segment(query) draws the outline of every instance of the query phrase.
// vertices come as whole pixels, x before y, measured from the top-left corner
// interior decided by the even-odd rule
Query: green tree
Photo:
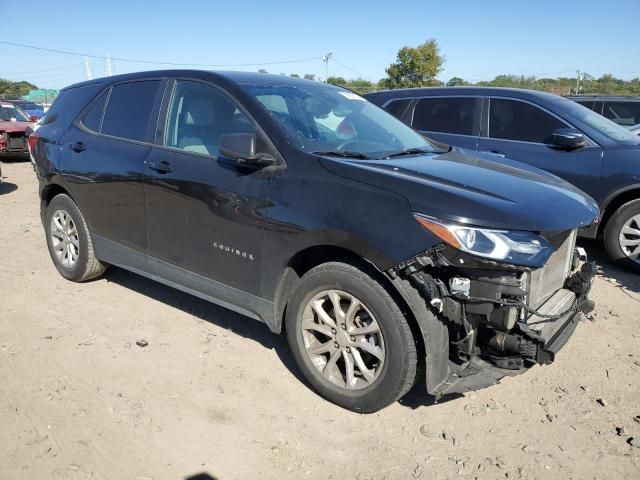
[[[289,75],[291,76],[289,77],[300,78],[300,75],[295,73],[293,73]]]
[[[23,96],[28,94],[31,90],[39,88],[37,86],[26,81],[15,82],[8,80],[0,79],[0,98],[9,99],[18,99]]]
[[[462,86],[468,84],[462,78],[458,77],[452,77],[446,84],[446,86],[450,87],[455,86]]]
[[[330,76],[327,79],[327,83],[340,86],[346,86],[348,82],[347,81],[344,77],[340,77]]]
[[[266,74],[269,72],[265,69],[262,69],[262,68],[258,70],[258,73]]]
[[[304,76],[303,78],[307,80],[311,80],[314,81],[315,79],[315,74],[304,74]]]
[[[390,65],[386,70],[388,76],[384,81],[384,85],[389,88],[400,88],[430,86],[442,83],[436,80],[436,76],[442,71],[442,67],[445,60],[441,54],[436,39],[429,39],[424,43],[416,47],[403,47],[398,52],[396,62]]]

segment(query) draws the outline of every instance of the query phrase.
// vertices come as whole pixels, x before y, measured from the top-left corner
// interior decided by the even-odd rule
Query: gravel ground
[[[114,267],[98,280],[83,284],[70,283],[58,275],[50,260],[38,214],[37,183],[30,164],[15,162],[2,164],[5,185],[0,185],[0,385],[0,479],[271,479],[329,478],[338,479],[605,479],[640,478],[640,278],[606,262],[596,243],[584,245],[602,266],[591,295],[598,305],[592,317],[582,322],[553,365],[533,368],[528,374],[506,380],[503,384],[432,406],[424,395],[424,386],[419,386],[403,400],[374,415],[359,415],[341,409],[319,398],[301,381],[283,338],[271,334],[262,324]],[[138,339],[146,339],[148,346],[135,345]]]

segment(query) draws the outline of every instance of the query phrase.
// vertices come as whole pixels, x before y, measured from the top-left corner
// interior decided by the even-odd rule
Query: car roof
[[[225,79],[237,84],[246,84],[271,86],[275,85],[282,86],[287,86],[306,85],[313,84],[319,86],[325,86],[329,88],[341,88],[329,84],[325,84],[317,81],[309,80],[288,76],[253,72],[235,71],[212,71],[193,69],[175,69],[171,70],[156,70],[124,74],[101,78],[78,83],[66,87],[61,90],[66,90],[89,85],[117,83],[122,81],[133,80],[138,80],[147,78],[170,77],[204,77],[208,76],[212,78]]]
[[[374,98],[410,98],[424,96],[454,95],[473,96],[489,96],[502,95],[510,97],[528,99],[538,99],[550,101],[562,98],[557,95],[542,91],[515,88],[495,87],[428,87],[424,88],[412,88],[389,90],[374,92],[364,95],[365,97]]]
[[[580,99],[599,100],[610,100],[625,101],[629,101],[633,102],[640,101],[640,97],[634,96],[626,96],[618,95],[620,96],[610,95],[601,95],[582,94],[578,95],[570,95],[565,97],[574,100]]]

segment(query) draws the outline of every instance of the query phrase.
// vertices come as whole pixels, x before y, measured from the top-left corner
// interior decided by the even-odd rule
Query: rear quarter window
[[[150,137],[151,117],[161,81],[157,80],[146,80],[119,84],[112,87],[102,123],[101,133],[107,135],[138,141],[148,141]]]

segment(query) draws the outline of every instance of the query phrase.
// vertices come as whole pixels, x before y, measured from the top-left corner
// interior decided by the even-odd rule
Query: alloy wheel
[[[379,376],[385,361],[385,346],[381,328],[367,307],[353,295],[339,290],[325,290],[314,296],[308,303],[303,311],[302,332],[305,350],[312,363],[325,379],[337,386],[349,390],[357,390],[365,388],[372,384]]]
[[[637,263],[640,263],[640,214],[632,217],[623,225],[619,235],[619,240],[622,251],[628,258]]]
[[[75,223],[67,211],[61,209],[55,211],[51,219],[50,226],[50,234],[53,250],[60,264],[66,268],[73,268],[77,263],[80,251],[80,245],[78,233]]]

